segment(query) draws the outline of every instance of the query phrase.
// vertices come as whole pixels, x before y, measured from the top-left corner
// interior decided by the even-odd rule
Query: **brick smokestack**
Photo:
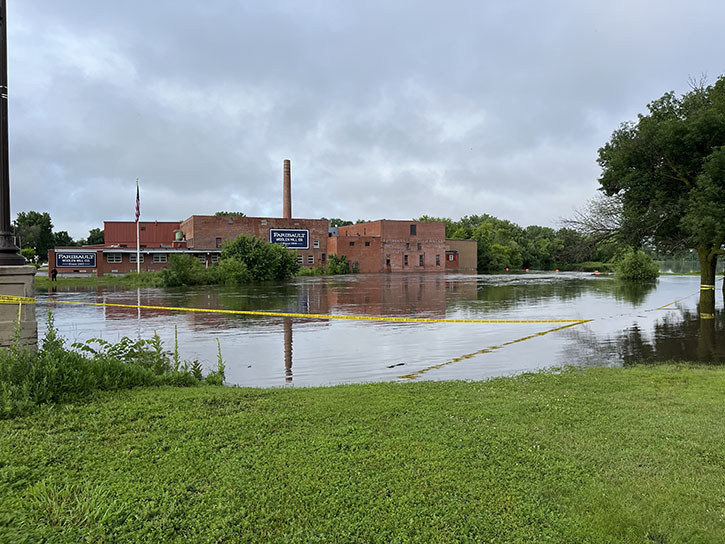
[[[283,176],[283,218],[290,219],[292,218],[291,193],[291,167],[290,160],[284,159]]]

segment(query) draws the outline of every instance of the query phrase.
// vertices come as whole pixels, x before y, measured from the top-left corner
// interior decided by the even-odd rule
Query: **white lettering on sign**
[[[305,229],[270,229],[270,242],[281,245],[291,249],[309,249],[309,230]]]
[[[96,267],[96,252],[56,252],[55,257],[56,267],[71,267],[75,268],[82,267],[92,268]]]

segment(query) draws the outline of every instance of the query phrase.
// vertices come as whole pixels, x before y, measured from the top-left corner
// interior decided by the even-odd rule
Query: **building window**
[[[136,260],[137,255],[135,253],[130,255],[130,262],[134,264],[138,263],[137,262],[137,258]],[[142,254],[139,255],[140,259],[139,262],[142,263],[144,262],[144,255]]]
[[[440,266],[440,255],[436,255],[436,266]]]
[[[220,259],[220,255],[218,254],[213,254],[212,253],[211,258],[212,263],[216,264],[218,263]]]
[[[216,243],[216,248],[221,248],[222,246],[222,238],[220,237],[218,237],[215,239]]]
[[[455,260],[454,259],[454,255],[452,254],[451,254],[448,256],[448,260],[451,261]]]
[[[200,254],[198,255],[197,256],[198,260],[203,264],[206,264],[206,257],[204,254]]]
[[[267,220],[261,220],[261,224],[262,226],[266,226],[267,224]]]
[[[422,246],[421,248],[421,243],[417,243],[417,250],[421,250]]]
[[[405,249],[407,250],[410,249],[410,243],[406,243],[405,245]]]
[[[355,245],[355,242],[349,242],[349,246],[352,247]]]
[[[424,266],[424,257],[423,255],[419,255],[419,266]]]
[[[408,266],[408,255],[404,255],[404,266]]]
[[[313,248],[319,248],[320,246],[320,241],[318,240],[313,240]]]
[[[297,264],[303,264],[303,256],[301,255],[297,255],[297,259],[296,260]]]
[[[386,260],[386,267],[387,267],[391,266],[391,262],[389,257],[387,257]]]
[[[323,263],[323,265],[326,261],[326,255],[327,254],[323,253],[321,255],[321,263]]]
[[[146,227],[144,226],[140,226],[140,230],[139,228],[140,231],[145,231],[146,229]]]
[[[166,263],[167,261],[167,254],[154,254],[153,257],[153,262],[156,263]]]
[[[314,255],[308,255],[307,262],[309,264],[314,264],[315,260]]]
[[[121,263],[122,261],[122,254],[118,253],[107,253],[106,256],[107,263]]]
[[[416,235],[416,232],[417,228],[415,224],[411,224],[413,225],[410,225],[410,235]]]
[[[370,246],[370,242],[368,241],[365,242],[365,247],[369,247]]]

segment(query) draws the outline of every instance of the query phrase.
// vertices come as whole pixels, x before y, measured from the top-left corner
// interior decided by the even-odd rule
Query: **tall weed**
[[[9,348],[0,350],[0,418],[13,417],[27,412],[37,405],[70,402],[93,396],[97,391],[123,389],[139,386],[162,385],[188,386],[197,384],[204,379],[201,364],[197,361],[179,363],[177,345],[173,354],[165,349],[157,333],[150,339],[132,340],[125,337],[115,344],[96,337],[83,343],[73,343],[69,349],[55,327],[52,315],[49,311],[46,331],[40,347],[35,351],[23,347],[17,342]],[[209,383],[223,383],[223,369],[222,365],[222,381],[217,378],[219,371],[210,373]]]

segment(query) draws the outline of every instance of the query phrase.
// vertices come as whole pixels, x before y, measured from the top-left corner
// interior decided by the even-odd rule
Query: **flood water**
[[[682,360],[725,362],[725,340],[720,283],[716,292],[716,319],[701,322],[697,312],[699,276],[663,276],[654,284],[627,285],[609,277],[570,273],[549,274],[493,275],[396,274],[298,278],[286,284],[266,284],[234,288],[206,287],[180,290],[103,288],[38,291],[39,338],[45,334],[47,309],[52,310],[57,329],[69,342],[100,338],[114,342],[124,337],[149,339],[156,330],[168,350],[173,350],[176,325],[181,358],[200,361],[208,369],[216,366],[218,338],[225,362],[227,383],[249,386],[303,386],[380,381],[479,379],[562,365],[597,366],[621,365],[637,361]],[[65,301],[184,308],[368,317],[393,317],[404,321],[358,320],[239,315],[222,313],[128,308],[100,305],[56,304]],[[497,323],[405,322],[410,317],[438,320],[499,320],[543,322]],[[586,323],[544,322],[559,320],[592,320]]]

